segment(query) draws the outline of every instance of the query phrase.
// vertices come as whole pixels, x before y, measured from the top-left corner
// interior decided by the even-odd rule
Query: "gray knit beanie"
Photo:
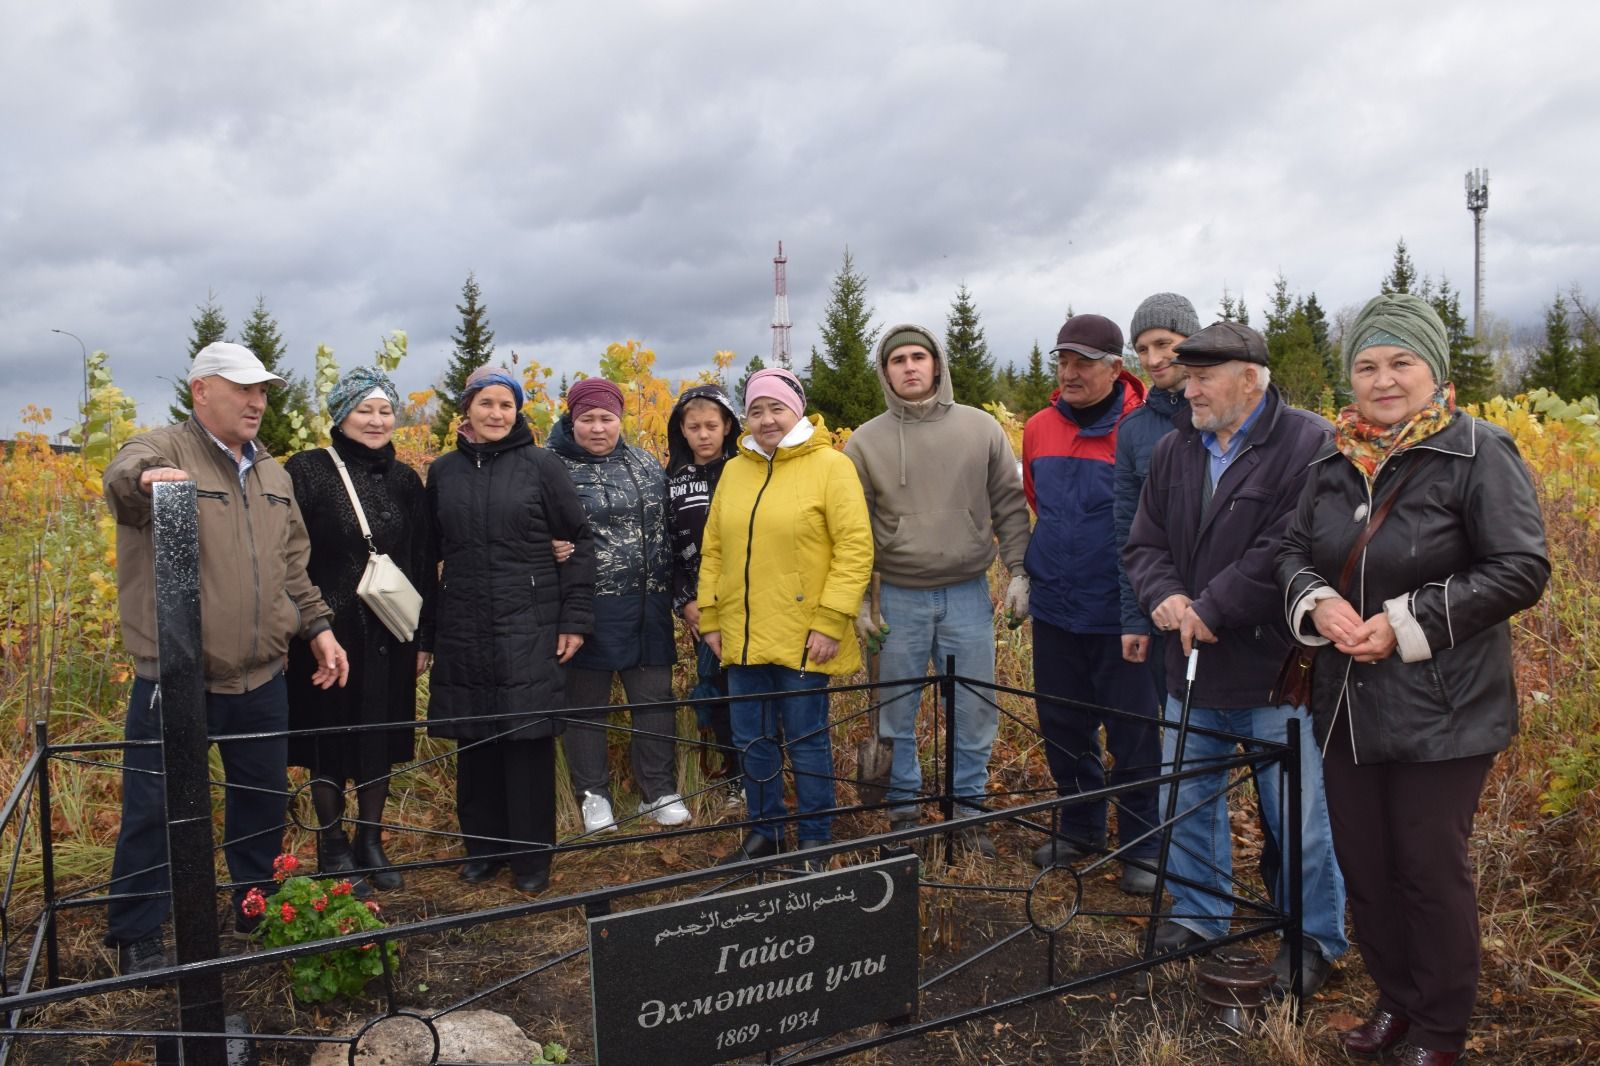
[[[1165,328],[1186,338],[1198,332],[1201,327],[1195,310],[1191,302],[1181,295],[1164,291],[1148,297],[1139,305],[1134,314],[1128,335],[1130,343],[1136,344],[1139,336],[1143,331],[1154,328]]]

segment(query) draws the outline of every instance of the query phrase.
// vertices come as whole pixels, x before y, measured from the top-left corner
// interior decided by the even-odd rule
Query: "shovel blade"
[[[888,789],[893,760],[894,740],[874,737],[857,743],[856,751],[857,761],[856,789],[859,802],[863,804],[878,804],[884,802]]]

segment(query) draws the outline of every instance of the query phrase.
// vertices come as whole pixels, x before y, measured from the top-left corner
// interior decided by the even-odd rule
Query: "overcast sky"
[[[727,347],[743,362],[771,350],[772,254],[784,240],[797,362],[814,344],[829,284],[849,246],[881,320],[942,324],[958,283],[970,286],[1001,365],[1055,334],[1068,305],[1127,323],[1140,298],[1161,289],[1188,293],[1209,321],[1224,286],[1246,298],[1257,322],[1277,271],[1333,312],[1372,296],[1402,235],[1420,268],[1471,291],[1472,243],[1462,175],[1474,165],[1491,169],[1486,305],[1502,320],[1533,323],[1558,287],[1600,291],[1600,63],[1600,5],[1584,2],[1096,3],[464,3],[382,2],[223,4],[53,2],[5,4],[0,30],[0,435],[15,431],[24,403],[53,406],[58,429],[74,417],[83,368],[69,330],[111,355],[113,373],[151,424],[162,422],[197,307],[213,291],[236,327],[262,295],[290,345],[290,369],[308,375],[317,343],[330,343],[344,368],[366,361],[386,330],[410,332],[402,389],[432,385],[444,368],[463,277],[476,270],[499,345],[567,372],[593,368],[608,341],[637,338],[657,351],[659,373],[689,377]]]

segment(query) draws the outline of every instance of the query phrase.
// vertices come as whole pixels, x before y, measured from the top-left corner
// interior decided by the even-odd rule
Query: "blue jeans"
[[[730,704],[734,744],[740,750],[748,815],[756,824],[754,830],[772,840],[781,840],[782,825],[778,820],[785,816],[782,756],[778,739],[780,722],[793,773],[798,810],[802,817],[797,820],[797,838],[803,843],[819,843],[831,840],[831,816],[811,813],[831,809],[836,803],[828,716],[827,675],[813,671],[803,672],[771,664],[728,667],[729,693],[733,697],[773,692],[795,693],[775,699],[735,700]]]
[[[953,586],[920,589],[881,584],[881,611],[890,630],[879,656],[879,680],[898,680],[925,677],[931,660],[935,672],[943,673],[947,656],[954,656],[956,674],[992,684],[995,670],[995,629],[987,576]],[[980,805],[984,801],[988,780],[988,764],[999,718],[992,696],[958,684],[955,693],[955,735],[954,796]],[[879,735],[895,741],[888,800],[905,806],[915,801],[923,787],[915,727],[921,692],[915,688],[884,688],[881,692]]]
[[[127,944],[156,932],[170,912],[170,880],[162,750],[156,746],[125,749],[122,782],[122,820],[114,853],[110,894],[160,893],[164,895],[134,900],[112,900],[108,905],[108,941]],[[252,885],[273,892],[273,862],[282,850],[287,794],[286,778],[287,740],[281,736],[218,745],[225,776],[223,849],[232,881],[235,908]],[[205,699],[208,736],[280,731],[287,729],[288,711],[286,681],[281,673],[255,689],[242,694],[207,693]],[[125,726],[125,740],[161,740],[161,716],[151,703],[156,687],[152,680],[134,679]]]
[[[731,748],[733,743],[730,722],[730,706],[727,702],[712,704],[697,702],[728,696],[728,676],[718,657],[702,640],[696,643],[696,682],[688,697],[694,708],[698,724],[702,728],[709,728],[715,736],[717,745],[722,748]],[[724,751],[724,757],[731,773],[733,755]]]
[[[1335,857],[1320,758],[1309,717],[1301,709],[1270,706],[1244,709],[1191,708],[1190,725],[1286,744],[1289,721],[1297,722],[1301,739],[1301,834],[1303,933],[1315,941],[1324,958],[1332,960],[1350,947],[1344,931],[1345,885]],[[1178,820],[1173,830],[1168,872],[1233,896],[1231,842],[1226,793],[1209,800],[1185,818],[1183,813],[1224,787],[1226,772],[1220,770],[1180,781],[1178,791]],[[1168,881],[1174,913],[1206,916],[1173,919],[1176,923],[1211,939],[1227,933],[1232,905],[1190,886]],[[1276,839],[1287,862],[1287,845],[1280,768],[1268,765],[1256,778],[1268,830]],[[1217,738],[1189,732],[1185,746],[1184,767],[1232,755],[1235,746]],[[1278,907],[1286,907],[1288,875],[1283,869],[1270,895]],[[1175,753],[1176,728],[1164,729],[1163,757],[1169,768]],[[1165,717],[1170,724],[1178,722],[1182,703],[1175,697],[1168,697]]]

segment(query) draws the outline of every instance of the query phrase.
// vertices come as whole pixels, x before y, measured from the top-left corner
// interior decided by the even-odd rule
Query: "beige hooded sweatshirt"
[[[887,583],[910,588],[938,588],[962,583],[984,574],[995,557],[997,537],[1000,555],[1010,573],[1021,574],[1030,533],[1028,510],[1014,453],[1000,425],[988,412],[955,402],[944,350],[938,338],[921,326],[901,323],[884,331],[876,352],[876,366],[888,409],[854,431],[844,447],[862,481],[874,536],[877,571]],[[888,341],[907,330],[922,334],[937,364],[938,385],[932,397],[914,404],[895,395],[885,374]]]

